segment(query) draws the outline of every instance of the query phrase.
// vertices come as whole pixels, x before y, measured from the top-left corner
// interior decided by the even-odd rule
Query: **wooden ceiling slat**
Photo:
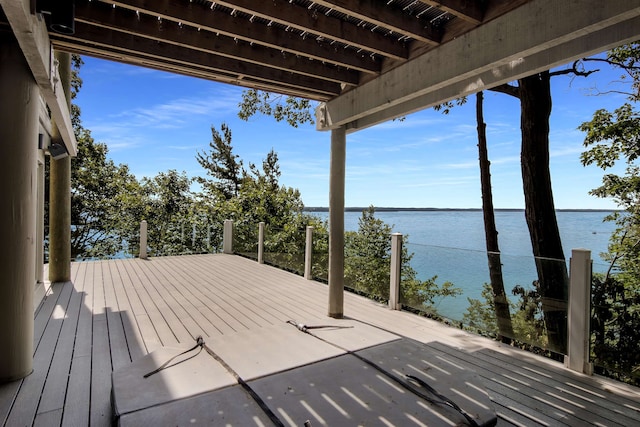
[[[379,73],[381,66],[380,60],[366,55],[355,55],[349,50],[332,48],[328,41],[317,40],[315,44],[298,35],[275,26],[252,25],[246,18],[234,16],[215,9],[211,9],[202,4],[187,2],[183,5],[174,1],[164,0],[151,1],[143,0],[103,0],[104,2],[177,22],[246,41],[298,55],[306,56],[312,59],[322,61],[367,73]]]
[[[392,38],[342,20],[300,6],[285,0],[256,1],[252,0],[233,0],[229,1],[216,1],[214,3],[248,13],[304,31],[378,54],[395,59],[406,59],[408,55],[408,47],[403,43],[398,42]]]
[[[442,36],[442,31],[433,27],[428,23],[416,17],[408,15],[399,9],[388,8],[384,2],[369,0],[314,0],[315,4],[333,9],[339,12],[394,31],[405,36],[412,38],[431,45],[438,45]]]
[[[121,52],[114,50],[108,51],[100,47],[90,45],[76,41],[67,41],[60,39],[55,42],[56,49],[62,51],[90,56],[97,58],[128,64],[137,64],[144,67],[177,74],[246,87],[299,97],[321,100],[326,100],[330,98],[331,94],[321,92],[310,92],[307,88],[301,89],[291,86],[285,86],[253,79],[247,76],[239,76],[227,74],[219,71],[213,72],[209,70],[196,68],[192,66],[165,60],[145,57],[138,54]]]
[[[329,66],[306,58],[302,58],[273,49],[238,41],[230,37],[203,31],[187,26],[181,26],[171,21],[160,21],[156,18],[120,8],[113,8],[103,3],[94,2],[76,5],[76,22],[80,22],[98,26],[105,31],[118,31],[139,36],[158,41],[162,41],[191,49],[291,72],[324,79],[339,83],[354,85],[359,81],[357,72],[333,66]]]
[[[256,88],[321,100],[331,99],[378,78],[434,49],[438,49],[474,29],[532,0],[221,0],[76,0],[76,35],[64,36],[49,33],[56,45],[71,50],[73,45],[81,52],[118,58],[124,62]]]
[[[421,2],[431,6],[437,7],[442,10],[458,17],[475,25],[481,24],[484,15],[483,2],[476,0],[420,0]]]
[[[264,82],[268,82],[274,86],[308,88],[308,98],[313,98],[312,94],[322,93],[336,95],[341,92],[341,85],[337,83],[292,73],[247,62],[240,61],[191,49],[115,31],[105,31],[101,28],[76,21],[76,33],[73,37],[51,34],[54,47],[59,40],[69,46],[74,44],[74,39],[78,39],[87,44],[98,46],[107,51],[127,53],[131,59],[138,55],[142,57],[171,61],[196,68],[219,72],[224,75],[233,74],[239,76],[249,76]],[[139,60],[132,63],[136,65],[142,65]],[[77,43],[79,48],[82,43]]]

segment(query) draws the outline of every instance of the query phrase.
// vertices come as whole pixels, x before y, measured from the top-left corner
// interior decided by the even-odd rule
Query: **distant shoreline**
[[[438,212],[442,211],[457,212],[482,212],[482,208],[416,208],[394,207],[375,207],[375,212]],[[556,209],[557,212],[613,212],[617,210],[603,209]],[[305,207],[304,212],[328,212],[330,208],[326,207]],[[494,211],[501,212],[524,212],[524,209],[518,208],[498,208]],[[345,212],[361,212],[365,210],[369,207],[345,207]]]

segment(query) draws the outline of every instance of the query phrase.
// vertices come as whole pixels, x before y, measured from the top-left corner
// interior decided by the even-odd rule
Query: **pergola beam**
[[[636,20],[640,14],[640,0],[610,0],[605,3],[599,0],[583,0],[578,8],[574,2],[558,2],[554,0],[534,0],[468,33],[394,69],[383,75],[318,107],[317,114],[318,130],[329,130],[346,125],[351,132],[466,94],[498,85],[571,60],[603,50],[640,36],[640,28]]]
[[[395,31],[395,32],[431,45],[438,45],[442,36],[442,31],[436,29],[428,23],[415,16],[408,20],[405,13],[398,9],[391,10],[385,6],[385,3],[372,0],[314,0],[315,4],[333,9],[339,12],[388,29]]]
[[[174,1],[162,0],[153,1],[143,0],[122,0],[118,1],[102,0],[106,3],[112,4],[135,11],[197,28],[248,42],[255,43],[281,51],[302,56],[367,73],[379,73],[381,66],[380,60],[372,58],[366,55],[355,55],[350,51],[333,49],[328,42],[320,40],[315,43],[311,44],[298,35],[273,26],[269,27],[252,25],[248,20],[212,9],[196,3],[178,4]]]
[[[30,9],[31,5],[31,0],[0,0],[0,5],[5,14],[37,84],[44,99],[51,111],[51,115],[57,126],[68,152],[72,156],[77,155],[77,142],[75,137],[63,88],[57,75],[57,69],[53,63],[53,54],[45,23],[32,14]]]
[[[421,2],[434,7],[437,7],[442,10],[458,17],[475,25],[481,24],[484,13],[482,2],[475,0],[420,0]]]
[[[326,80],[347,85],[355,85],[358,81],[358,75],[356,71],[323,64],[319,62],[307,60],[300,60],[294,55],[281,53],[281,51],[236,40],[230,37],[216,34],[206,31],[199,31],[195,28],[184,25],[180,26],[172,21],[160,21],[156,18],[124,9],[115,10],[107,5],[100,3],[86,3],[76,6],[76,22],[99,27],[101,32],[114,32],[114,39],[119,32],[202,52],[239,61]]]
[[[139,37],[130,34],[105,31],[101,31],[99,27],[95,27],[81,22],[76,22],[76,35],[86,43],[79,43],[76,38],[59,35],[53,39],[54,45],[66,46],[66,50],[72,50],[75,46],[79,52],[84,51],[83,47],[94,45],[104,51],[109,51],[127,58],[134,64],[145,66],[145,58],[155,59],[158,64],[164,62],[181,64],[186,68],[200,69],[202,71],[219,72],[223,75],[248,76],[261,81],[277,83],[287,86],[300,88],[310,94],[315,93],[323,93],[322,98],[340,93],[340,84],[303,75],[297,75],[285,70],[280,70],[199,51],[187,49],[169,44]]]
[[[334,40],[388,57],[396,59],[406,59],[409,53],[406,45],[376,32],[370,31],[344,21],[294,5],[285,0],[256,1],[252,0],[233,0],[229,1],[216,1],[214,3],[257,16],[313,34]]]

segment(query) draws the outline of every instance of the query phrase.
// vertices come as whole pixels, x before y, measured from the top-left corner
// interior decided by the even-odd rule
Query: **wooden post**
[[[344,314],[344,209],[346,154],[346,128],[342,126],[331,131],[330,183],[329,206],[329,264],[328,279],[329,291],[328,316],[335,318],[342,318]]]
[[[70,281],[71,246],[71,161],[70,156],[58,159],[50,158],[50,175],[49,179],[50,195],[49,222],[50,226],[49,241],[49,281],[54,282]],[[68,105],[70,104],[71,54],[64,52],[56,52],[55,56],[58,63],[58,71],[61,83],[64,89]],[[57,143],[64,144],[57,128],[54,122],[52,140]]]
[[[223,253],[228,254],[233,254],[233,220],[224,220],[223,239]]]
[[[305,257],[304,278],[308,280],[313,280],[312,271],[312,264],[313,242],[313,236],[314,226],[307,226],[306,229]]]
[[[40,101],[39,90],[20,48],[12,33],[0,32],[0,121],[0,147],[3,153],[0,157],[0,182],[4,183],[0,196],[0,303],[0,384],[22,378],[30,374],[33,368],[33,345],[34,323],[33,294],[36,286],[35,259],[37,192],[37,156]]]
[[[139,259],[148,259],[147,249],[148,233],[148,228],[147,230],[148,225],[146,220],[142,220],[140,224],[140,238]]]
[[[258,262],[261,264],[265,263],[264,262],[264,237],[265,223],[261,222],[257,225],[259,225],[258,236]]]
[[[399,233],[393,233],[391,237],[390,283],[389,306],[392,310],[398,310],[402,308],[399,300],[400,293],[401,275],[403,234]]]
[[[593,371],[589,358],[590,326],[590,316],[591,280],[592,262],[590,257],[591,251],[584,249],[573,249],[570,264],[570,276],[568,314],[567,354],[564,361],[566,367],[572,370],[591,375]]]

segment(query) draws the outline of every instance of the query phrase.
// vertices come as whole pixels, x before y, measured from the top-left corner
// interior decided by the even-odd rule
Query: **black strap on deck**
[[[201,335],[196,338],[196,344],[192,347],[174,356],[154,370],[144,375],[145,379],[163,370],[170,368],[193,358],[197,356],[203,349],[220,364],[235,378],[238,383],[256,403],[272,422],[276,427],[285,427],[284,423],[277,416],[267,405],[263,400],[238,374],[234,369],[230,366],[208,346]],[[198,352],[189,357],[172,364],[169,363],[181,356],[196,350],[198,348]]]
[[[408,383],[408,382],[398,377],[394,374],[384,369],[377,364],[354,352],[339,345],[329,341],[311,332],[313,329],[328,328],[346,328],[343,326],[335,326],[329,325],[315,326],[311,326],[291,320],[285,322],[292,325],[302,332],[308,334],[353,356],[375,369],[408,391],[428,402],[437,405],[450,407],[460,413],[472,427],[479,427],[479,424],[467,413],[450,399],[444,396],[423,380],[408,374],[406,377],[418,384],[430,392],[435,398],[429,396]]]
[[[196,345],[191,348],[184,351],[174,356],[161,365],[156,369],[144,375],[143,377],[147,378],[163,370],[177,365],[193,358],[197,356],[202,350],[202,346],[204,342],[201,336],[198,336],[196,340]],[[175,363],[169,365],[172,361],[181,356],[191,352],[199,348],[198,352],[191,356]]]

